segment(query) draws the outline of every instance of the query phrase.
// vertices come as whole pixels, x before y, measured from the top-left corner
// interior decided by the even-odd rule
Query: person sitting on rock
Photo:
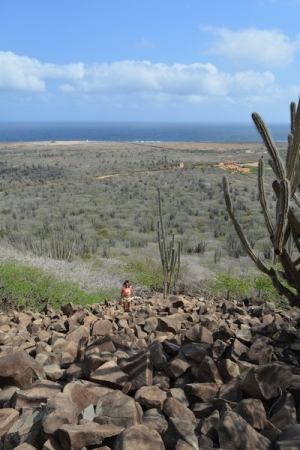
[[[128,280],[126,280],[123,284],[123,286],[121,292],[121,302],[123,299],[123,306],[124,312],[130,310],[131,296],[135,296],[134,291]]]

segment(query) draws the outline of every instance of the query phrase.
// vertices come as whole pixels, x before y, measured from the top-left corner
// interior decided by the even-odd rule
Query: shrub
[[[227,300],[230,298],[235,299],[239,299],[245,297],[249,293],[251,285],[249,279],[242,277],[238,277],[218,272],[214,276],[211,282],[211,286],[212,292],[216,295],[225,294]]]
[[[42,310],[47,303],[57,309],[64,303],[69,302],[76,304],[84,305],[103,302],[108,293],[99,291],[97,294],[91,294],[80,289],[76,283],[57,281],[53,275],[45,275],[41,269],[20,265],[9,262],[5,262],[0,265],[1,273],[1,280],[0,299],[3,309],[10,308],[20,310],[27,309]]]

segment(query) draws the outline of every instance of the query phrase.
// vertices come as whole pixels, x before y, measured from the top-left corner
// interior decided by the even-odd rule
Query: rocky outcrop
[[[66,304],[58,312],[47,305],[42,313],[10,311],[0,313],[0,449],[49,450],[109,449],[113,450],[142,449],[191,450],[215,448],[237,450],[300,448],[300,349],[299,310],[280,311],[273,304],[256,299],[251,302],[215,301],[173,295],[168,302],[158,298],[143,299],[133,304],[131,312],[124,313],[120,305],[110,302],[83,307]]]

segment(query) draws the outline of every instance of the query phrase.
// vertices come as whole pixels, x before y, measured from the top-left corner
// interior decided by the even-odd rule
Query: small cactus
[[[300,306],[300,222],[294,210],[300,207],[300,199],[297,194],[300,183],[300,99],[296,108],[296,103],[291,103],[290,107],[291,121],[291,129],[288,139],[287,157],[284,164],[265,124],[257,113],[252,113],[252,118],[262,138],[270,157],[269,162],[276,178],[272,184],[273,189],[277,198],[275,223],[271,220],[264,190],[264,161],[262,157],[259,161],[258,170],[258,192],[267,230],[274,253],[281,264],[283,270],[277,270],[273,267],[268,267],[261,259],[251,246],[242,228],[236,218],[232,206],[229,190],[227,177],[223,177],[223,187],[227,211],[246,252],[262,272],[269,275],[278,293],[285,296],[292,306]],[[296,258],[292,258],[291,239],[299,254]]]

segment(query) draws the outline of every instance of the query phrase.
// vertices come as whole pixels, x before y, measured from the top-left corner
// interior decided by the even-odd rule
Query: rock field
[[[124,312],[120,304],[108,302],[83,308],[69,303],[57,311],[47,306],[42,313],[10,311],[0,313],[0,450],[68,450],[86,449],[119,450],[191,450],[216,448],[235,450],[300,450],[300,347],[299,310],[295,308],[289,311],[277,310],[273,304],[258,298],[242,302],[205,300],[201,298],[173,296],[167,301],[157,298],[144,298],[133,303],[131,312]]]

